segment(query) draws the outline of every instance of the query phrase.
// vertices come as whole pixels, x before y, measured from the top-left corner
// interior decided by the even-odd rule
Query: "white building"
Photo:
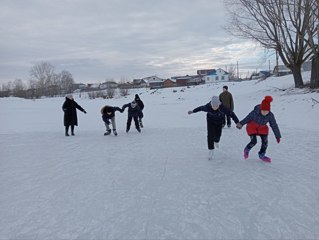
[[[220,68],[216,70],[208,74],[209,75],[204,76],[204,79],[206,83],[218,82],[229,81],[229,73]]]
[[[144,80],[146,82],[148,87],[158,88],[163,86],[164,79],[163,81],[163,79],[156,76],[149,76],[151,77],[146,77],[141,80]]]

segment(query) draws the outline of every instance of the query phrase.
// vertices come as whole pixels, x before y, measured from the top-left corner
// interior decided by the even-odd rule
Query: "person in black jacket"
[[[219,142],[221,137],[222,131],[223,126],[224,128],[225,122],[225,115],[228,113],[233,120],[237,125],[239,121],[237,117],[234,112],[223,106],[220,101],[218,96],[213,96],[210,102],[205,105],[195,108],[194,110],[188,111],[188,115],[189,114],[195,113],[201,111],[207,112],[207,140],[209,152],[209,161],[213,158],[215,146],[219,148]]]
[[[142,112],[144,108],[144,104],[143,102],[140,98],[138,94],[136,94],[135,97],[135,101],[138,105],[141,110]],[[142,120],[143,116],[138,116],[139,124],[142,129],[143,127],[143,125]]]
[[[143,118],[143,114],[140,108],[134,100],[133,102],[126,104],[122,106],[122,111],[124,111],[127,107],[128,109],[128,116],[127,123],[126,132],[129,132],[132,120],[134,118],[135,126],[138,132],[142,132],[141,131],[138,120],[139,117]]]
[[[101,110],[102,118],[104,122],[106,127],[106,131],[104,134],[105,136],[110,134],[111,132],[110,126],[109,126],[112,122],[113,133],[116,137],[117,135],[116,127],[115,116],[115,111],[123,112],[121,108],[117,107],[114,107],[106,105]]]
[[[74,126],[78,126],[77,113],[76,109],[77,109],[85,113],[86,114],[87,112],[79,105],[75,102],[72,95],[67,95],[65,99],[65,101],[62,107],[62,109],[64,112],[64,120],[65,132],[65,136],[69,136],[68,132],[70,125],[71,127],[71,133],[73,137],[74,135]]]

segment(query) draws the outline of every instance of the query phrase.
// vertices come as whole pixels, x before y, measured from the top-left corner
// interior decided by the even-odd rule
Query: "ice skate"
[[[259,154],[259,157],[262,161],[270,163],[271,162],[271,158],[270,158],[266,156],[264,155],[266,154]]]
[[[108,130],[104,133],[104,136],[110,135],[111,134],[111,130],[110,129]]]
[[[247,160],[249,156],[249,150],[250,149],[246,148],[244,150],[244,158]]]
[[[214,155],[214,149],[210,149],[209,151],[208,160],[212,160]]]

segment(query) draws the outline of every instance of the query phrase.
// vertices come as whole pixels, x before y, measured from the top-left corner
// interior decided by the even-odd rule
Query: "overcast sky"
[[[197,69],[220,68],[227,70],[233,63],[235,67],[238,60],[240,73],[245,73],[256,69],[260,70],[269,68],[269,59],[273,69],[274,63],[274,57],[262,50],[254,43],[234,38],[223,30],[227,17],[222,0],[53,0],[0,0],[0,83],[21,79],[25,81],[29,80],[31,67],[43,61],[51,63],[57,73],[66,70],[72,74],[76,82],[102,82],[109,78],[118,81],[122,78],[129,80],[156,75],[162,78],[167,78],[178,75],[195,75]]]

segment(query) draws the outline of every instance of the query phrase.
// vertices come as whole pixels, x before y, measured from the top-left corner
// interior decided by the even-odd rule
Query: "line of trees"
[[[310,85],[311,88],[319,88],[319,0],[224,0],[230,17],[228,22],[225,28],[231,35],[255,41],[265,48],[275,50],[278,55],[284,64],[292,71],[294,79],[295,87],[300,88],[304,86],[301,71],[301,67],[304,62],[311,59],[312,63],[312,69]]]
[[[27,98],[39,98],[42,96],[47,96],[51,97],[71,93],[73,89],[74,80],[72,74],[66,70],[61,71],[60,73],[55,73],[54,66],[47,62],[42,62],[33,66],[30,71],[30,79],[26,85],[21,79],[17,79],[12,82],[11,81],[6,84],[3,84],[0,93],[0,97],[14,96],[18,97]]]

